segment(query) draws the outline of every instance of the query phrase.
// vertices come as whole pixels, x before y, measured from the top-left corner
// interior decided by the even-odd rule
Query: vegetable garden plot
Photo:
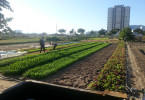
[[[123,92],[124,91],[124,87],[126,79],[126,75],[125,60],[125,43],[121,42],[117,47],[113,54],[108,61],[104,66],[104,67],[101,71],[96,77],[94,80],[95,81],[88,86],[91,88],[97,90],[105,90],[107,89],[113,91],[119,91]]]
[[[43,66],[39,66],[35,68],[28,70],[25,74],[24,72],[23,76],[28,77],[30,77],[40,79],[45,78],[52,74],[53,73],[54,73],[63,68],[66,67],[76,61],[81,59],[82,58],[87,56],[92,53],[101,49],[107,46],[108,45],[110,44],[108,43],[104,43],[104,44],[96,46],[97,47],[93,47],[89,49],[73,54],[67,57],[62,58],[54,61],[51,63],[46,64]]]
[[[36,57],[47,54],[47,53],[43,53],[43,54],[33,54],[33,55],[26,55],[21,57],[11,58],[2,61],[0,61],[0,67],[6,66],[10,64],[17,62],[17,61],[22,61],[22,60],[29,59]],[[70,45],[65,46],[67,48],[61,49],[64,50],[64,49],[69,49],[70,48],[76,47],[76,45],[73,46],[71,47]],[[77,47],[79,45],[82,45],[82,43],[78,43]],[[54,52],[54,51],[49,52],[49,53]],[[56,53],[58,50],[55,50]],[[84,46],[86,43],[84,43]],[[39,49],[39,50],[41,50]],[[68,46],[68,47],[67,46]],[[59,50],[60,51],[60,50]]]
[[[82,44],[80,42],[80,45],[74,46],[62,49],[63,50],[58,50],[47,52],[42,54],[38,54],[28,55],[20,57],[12,58],[1,61],[0,62],[0,67],[7,66],[11,64],[16,62],[25,60],[26,59],[31,59],[39,56],[39,57],[53,52],[57,53],[58,52],[69,49],[79,47],[81,45],[83,46],[84,45],[93,44],[91,43],[86,43]]]
[[[39,65],[42,65],[57,59],[62,58],[71,54],[79,52],[83,50],[84,50],[94,47],[98,45],[98,46],[102,44],[103,45],[102,43],[89,43],[86,45],[80,46],[76,48],[66,49],[64,49],[68,51],[67,52],[63,50],[61,50],[57,52],[52,52],[48,54],[50,55],[45,55],[41,56],[43,55],[34,58],[32,59],[28,59],[21,61],[11,64],[8,66],[3,67],[1,68],[1,72],[6,75],[7,74],[8,76],[8,74],[12,75],[10,74],[14,75],[21,74],[25,71],[31,68],[35,67]]]
[[[54,74],[47,78],[42,81],[44,81],[50,83],[61,85],[73,87],[78,88],[86,89],[87,87],[98,73],[101,70],[108,59],[113,53],[116,48],[117,44],[112,44],[108,46],[88,56],[79,61],[78,61],[64,69],[63,69],[55,74]]]

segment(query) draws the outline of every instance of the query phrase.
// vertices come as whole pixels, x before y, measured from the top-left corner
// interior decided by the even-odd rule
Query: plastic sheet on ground
[[[8,58],[13,57],[19,56],[24,54],[28,52],[13,51],[0,51],[0,59]]]

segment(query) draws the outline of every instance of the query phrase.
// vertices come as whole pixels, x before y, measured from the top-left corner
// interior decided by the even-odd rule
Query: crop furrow
[[[106,44],[99,45],[96,47],[91,48],[77,53],[70,55],[70,56],[59,59],[52,62],[44,65],[42,66],[40,66],[30,69],[23,74],[23,76],[28,77],[34,78],[36,79],[40,79],[45,78],[61,69],[68,66],[69,65],[75,62],[76,61],[81,59],[87,56],[92,53],[93,53],[107,46],[108,45],[110,44],[108,43],[104,43]]]
[[[28,55],[20,57],[12,58],[1,61],[0,62],[0,67],[8,66],[9,65],[16,62],[25,60],[26,59],[31,59],[37,57],[43,56],[48,54],[51,53],[55,52],[55,53],[65,50],[79,47],[81,46],[79,45],[75,46],[74,46],[66,48],[60,50],[56,50],[45,53],[41,54],[38,54]],[[82,46],[88,45],[89,44],[93,44],[91,43],[84,43],[86,44],[82,44]]]
[[[72,54],[75,53],[88,49],[94,47],[98,45],[100,45],[103,43],[94,43],[90,45],[90,44],[80,47],[76,48],[62,50],[59,52],[53,52],[46,55],[41,56],[33,58],[34,59],[28,59],[21,61],[11,64],[8,66],[2,67],[0,70],[3,74],[20,74],[26,70],[27,70],[34,67],[48,63],[53,61],[57,59],[60,59],[61,58]]]

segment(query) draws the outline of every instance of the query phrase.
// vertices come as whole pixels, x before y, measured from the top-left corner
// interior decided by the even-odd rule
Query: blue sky
[[[14,18],[12,22],[9,25],[12,29],[17,30],[21,30],[26,33],[29,32],[35,32],[42,33],[40,32],[55,33],[56,31],[56,24],[57,22],[57,27],[58,29],[63,28],[67,30],[67,32],[72,29],[72,28],[76,30],[79,28],[83,28],[87,31],[94,30],[99,30],[102,28],[107,29],[107,16],[108,8],[110,7],[114,7],[114,5],[119,5],[130,6],[131,8],[130,25],[145,25],[145,11],[144,13],[145,5],[145,0],[6,0],[9,1],[11,6],[14,11],[13,13],[6,11],[4,11],[6,16],[9,17],[13,16],[12,17]]]

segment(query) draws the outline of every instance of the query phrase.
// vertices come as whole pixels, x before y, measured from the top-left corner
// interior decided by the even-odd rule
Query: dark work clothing
[[[57,45],[54,45],[53,48],[54,51]]]
[[[39,42],[40,44],[40,49],[41,47],[40,54],[42,50],[43,49],[45,53],[45,41],[42,39],[41,38]]]
[[[43,48],[44,53],[45,51],[45,46],[43,45],[41,45],[41,47],[40,54]]]
[[[53,43],[53,49],[54,51],[57,45],[57,43]]]

